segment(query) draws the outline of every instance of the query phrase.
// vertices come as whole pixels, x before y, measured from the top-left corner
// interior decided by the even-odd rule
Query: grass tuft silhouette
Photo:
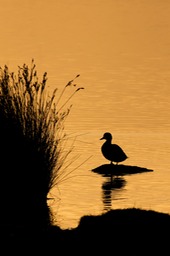
[[[64,130],[64,122],[70,111],[71,106],[67,107],[70,100],[78,89],[83,89],[82,87],[75,90],[71,96],[59,108],[59,102],[68,86],[75,86],[74,81],[79,75],[67,83],[55,103],[57,88],[53,92],[51,96],[46,92],[47,74],[45,71],[41,80],[39,80],[34,60],[32,60],[31,67],[25,64],[18,66],[18,73],[10,72],[8,67],[0,68],[0,164],[0,198],[2,206],[0,214],[0,220],[3,224],[5,219],[9,224],[20,223],[34,223],[43,223],[52,222],[47,205],[47,196],[52,187],[56,184],[59,173],[63,164],[71,150],[64,151],[62,144],[66,137]]]

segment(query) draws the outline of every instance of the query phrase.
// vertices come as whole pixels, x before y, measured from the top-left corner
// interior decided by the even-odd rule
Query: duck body
[[[128,157],[121,147],[120,146],[116,144],[112,144],[112,137],[111,133],[106,132],[100,140],[106,139],[104,140],[106,140],[103,144],[101,148],[102,153],[104,157],[112,163],[114,162],[118,164],[118,163],[123,161],[127,159]]]

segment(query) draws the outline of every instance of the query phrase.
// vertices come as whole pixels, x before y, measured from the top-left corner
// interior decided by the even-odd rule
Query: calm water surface
[[[144,1],[131,0],[125,1],[109,0],[105,1],[99,0],[84,1],[70,0],[55,1],[25,0],[1,0],[0,20],[2,27],[0,44],[1,52],[1,66],[7,63],[12,70],[25,63],[29,64],[34,57],[40,75],[47,70],[48,76],[48,88],[50,92],[57,87],[60,93],[64,85],[78,74],[81,76],[75,82],[86,89],[78,92],[72,100],[73,107],[65,124],[65,129],[68,136],[68,147],[73,143],[74,147],[66,165],[71,163],[63,172],[64,176],[48,196],[54,198],[50,202],[57,224],[64,228],[76,227],[82,215],[100,214],[110,209],[136,207],[170,213],[170,90],[170,2],[157,0]],[[114,142],[120,145],[129,157],[123,164],[142,167],[154,170],[153,172],[125,176],[117,181],[117,188],[109,188],[110,180],[90,170],[108,162],[102,155],[100,149],[103,142],[99,140],[106,131],[112,132]],[[68,88],[68,94],[75,88]]]

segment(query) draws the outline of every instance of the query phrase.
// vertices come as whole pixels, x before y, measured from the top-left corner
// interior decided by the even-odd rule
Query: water
[[[13,70],[17,69],[17,65],[29,64],[34,57],[40,77],[43,72],[48,71],[48,87],[50,91],[57,87],[60,91],[67,82],[78,74],[81,75],[76,81],[79,86],[83,86],[85,90],[79,91],[72,100],[73,107],[65,124],[65,129],[68,135],[68,143],[74,142],[74,148],[69,160],[71,164],[67,169],[68,176],[59,183],[50,193],[50,203],[56,219],[57,224],[64,228],[76,227],[81,216],[89,214],[97,215],[109,209],[136,207],[170,213],[170,174],[169,170],[170,162],[170,102],[169,98],[170,92],[170,19],[169,15],[170,7],[170,2],[156,0],[144,1],[131,0],[125,1],[109,0],[105,1],[99,0],[86,1],[68,0],[57,1],[23,0],[5,1],[1,0],[0,21],[2,25],[0,45],[1,53],[0,66],[6,64]],[[90,170],[109,162],[101,155],[100,148],[103,142],[99,140],[105,131],[110,131],[113,135],[113,140],[122,147],[129,157],[123,164],[142,167],[155,170],[152,172],[125,176],[117,182],[118,188],[109,188],[109,180]]]

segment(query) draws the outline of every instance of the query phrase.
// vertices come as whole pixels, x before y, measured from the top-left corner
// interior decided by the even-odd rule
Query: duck
[[[117,164],[126,160],[128,157],[121,147],[120,146],[116,144],[112,144],[112,134],[110,132],[106,132],[100,140],[106,140],[103,144],[101,148],[101,151],[103,155],[107,160],[112,161],[110,162],[112,165],[114,161]]]

